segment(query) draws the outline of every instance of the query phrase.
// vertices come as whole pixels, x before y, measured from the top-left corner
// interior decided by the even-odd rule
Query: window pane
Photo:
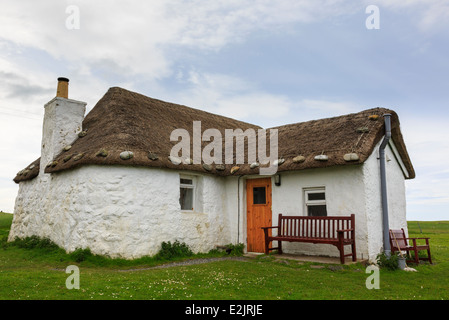
[[[185,179],[181,178],[180,181],[181,184],[187,184],[192,185],[193,183],[194,182],[190,179]]]
[[[308,208],[308,216],[327,216],[327,214],[326,205],[322,205],[310,206],[310,205],[306,208]]]
[[[324,191],[323,193],[319,192],[321,193],[308,193],[308,199],[309,201],[320,200],[325,200],[325,195]]]
[[[193,210],[193,189],[191,188],[182,188],[181,186],[180,191],[180,200],[181,210]]]
[[[266,188],[264,187],[254,187],[253,190],[253,204],[266,204]]]

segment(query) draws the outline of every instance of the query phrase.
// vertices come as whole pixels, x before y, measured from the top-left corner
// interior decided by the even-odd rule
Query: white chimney
[[[41,150],[40,171],[40,175],[44,174],[45,168],[63,149],[66,145],[71,145],[77,138],[78,133],[82,130],[82,122],[84,119],[84,115],[86,108],[86,103],[84,102],[68,99],[68,86],[69,80],[66,78],[58,78],[58,84],[56,97],[54,98],[45,105],[45,109],[43,125],[43,132]]]

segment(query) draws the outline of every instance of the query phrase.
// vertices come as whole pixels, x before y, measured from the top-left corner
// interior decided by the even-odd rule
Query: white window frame
[[[181,209],[182,212],[194,212],[195,210],[196,204],[195,200],[196,196],[196,181],[195,177],[191,176],[188,176],[180,175],[179,179],[180,185],[179,190],[181,193],[181,188],[190,189],[192,189],[192,204],[193,208],[189,210],[190,209]],[[185,184],[181,183],[181,179],[191,180],[192,182],[192,184]]]
[[[322,205],[326,206],[326,212],[327,214],[326,192],[325,187],[317,187],[313,188],[305,188],[304,191],[304,208],[305,216],[309,216],[308,206],[317,206]],[[309,200],[308,194],[313,194],[315,193],[324,193],[325,199],[323,200]]]

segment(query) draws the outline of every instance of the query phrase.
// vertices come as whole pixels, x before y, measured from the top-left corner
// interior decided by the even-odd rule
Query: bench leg
[[[416,264],[419,264],[419,260],[418,251],[416,247],[414,249],[414,260]]]
[[[269,253],[269,246],[270,242],[269,238],[268,231],[267,229],[263,229],[264,233],[264,239],[265,243],[264,248],[265,254],[268,255]]]
[[[341,264],[345,264],[344,249],[344,247],[342,243],[340,241],[336,246],[338,249],[340,253],[340,262]]]
[[[265,241],[265,250],[264,250],[266,255],[270,254],[269,253],[269,243],[270,243],[266,238]]]
[[[278,241],[278,254],[282,254],[283,253],[282,250],[282,241]]]
[[[345,264],[344,249],[345,248],[341,248],[340,251],[340,260],[341,264]]]
[[[430,265],[431,264],[432,264],[431,256],[430,249],[431,248],[427,249],[428,257]]]
[[[352,261],[354,262],[358,261],[357,260],[356,250],[355,239],[354,242],[351,246],[352,250]]]
[[[344,233],[340,232],[338,234],[338,243],[336,245],[340,253],[340,260],[341,264],[345,264],[344,250],[343,239],[343,234]]]
[[[426,239],[427,251],[429,263],[432,264],[431,255],[430,250],[429,239]]]

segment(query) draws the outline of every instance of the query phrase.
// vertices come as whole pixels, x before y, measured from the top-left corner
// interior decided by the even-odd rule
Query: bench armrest
[[[338,232],[345,232],[354,231],[354,229],[343,229],[339,230],[335,230]]]
[[[424,238],[404,238],[408,240],[414,240],[412,239],[419,240],[426,240],[431,238],[427,238],[423,237]]]
[[[279,226],[274,226],[270,227],[262,227],[260,228],[265,230],[266,229],[270,229],[279,228]]]

